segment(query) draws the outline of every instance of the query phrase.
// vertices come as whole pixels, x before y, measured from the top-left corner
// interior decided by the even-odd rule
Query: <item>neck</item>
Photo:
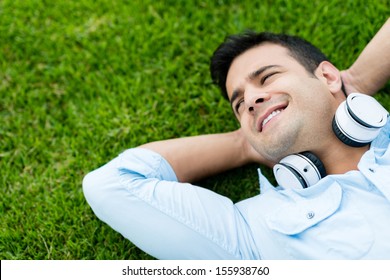
[[[329,141],[332,143],[320,151],[316,151],[315,153],[321,160],[325,166],[328,175],[333,174],[343,174],[349,171],[353,170],[357,170],[357,166],[361,158],[365,152],[369,149],[369,145],[362,147],[357,148],[355,147],[350,147],[346,145],[337,139],[336,141]]]

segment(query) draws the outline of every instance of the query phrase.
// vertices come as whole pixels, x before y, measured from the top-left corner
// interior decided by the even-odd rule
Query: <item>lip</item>
[[[283,109],[287,108],[288,104],[286,103],[282,103],[284,104],[277,104],[273,106],[268,108],[265,113],[261,115],[258,119],[256,123],[256,127],[258,132],[262,132],[263,129],[262,124],[265,119],[273,112],[277,110]]]

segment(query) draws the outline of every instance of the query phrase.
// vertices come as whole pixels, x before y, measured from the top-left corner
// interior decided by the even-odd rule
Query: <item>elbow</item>
[[[97,195],[99,192],[100,187],[93,172],[90,172],[84,176],[82,183],[82,188],[84,196],[89,205],[93,208],[93,206],[96,202],[97,198]]]
[[[91,173],[89,173],[85,175],[82,182],[82,186],[83,192],[85,196],[88,196],[92,190],[93,186],[93,175],[92,177]]]
[[[110,170],[106,170],[105,168],[100,168],[90,172],[84,176],[82,183],[82,188],[85,199],[88,204],[94,213],[96,215],[100,218],[107,207],[111,207],[113,202],[112,197],[116,190],[115,186],[116,186],[114,178],[111,177]]]
[[[82,181],[82,188],[84,196],[87,202],[95,213],[96,214],[97,209],[103,208],[107,205],[111,205],[111,203],[115,203],[114,199],[118,194],[123,195],[125,191],[127,194],[127,185],[123,184],[123,176],[121,176],[121,172],[119,171],[117,163],[114,161],[106,164],[97,169],[90,172],[85,175]]]

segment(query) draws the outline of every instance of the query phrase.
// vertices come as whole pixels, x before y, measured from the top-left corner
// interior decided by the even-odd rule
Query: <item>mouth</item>
[[[272,108],[269,109],[264,115],[260,117],[258,123],[258,127],[257,127],[259,132],[262,132],[264,128],[273,118],[277,116],[287,108],[287,106],[285,105],[279,105],[279,106]]]

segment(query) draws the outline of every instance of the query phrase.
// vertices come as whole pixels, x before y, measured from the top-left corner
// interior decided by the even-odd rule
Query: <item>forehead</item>
[[[271,43],[264,43],[246,51],[235,58],[232,63],[229,69],[227,76],[226,82],[226,86],[229,97],[234,89],[240,86],[240,84],[247,80],[250,74],[264,66],[273,65],[278,65],[282,67],[298,67],[301,65],[289,54],[288,49],[280,45],[275,44]]]

